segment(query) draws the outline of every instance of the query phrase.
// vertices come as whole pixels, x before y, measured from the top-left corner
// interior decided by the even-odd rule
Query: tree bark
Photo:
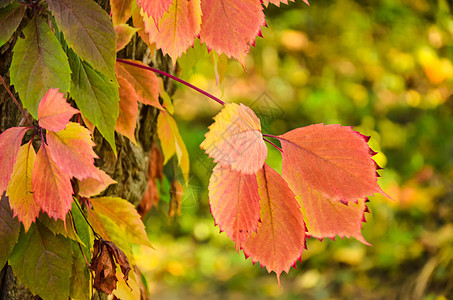
[[[139,204],[147,187],[147,172],[149,152],[155,140],[158,110],[150,106],[139,104],[139,111],[137,119],[136,138],[138,147],[123,136],[116,134],[117,158],[114,154],[110,146],[96,130],[93,137],[96,144],[94,149],[99,157],[96,161],[96,165],[109,174],[117,183],[106,190],[104,194],[123,198],[135,205]],[[149,63],[151,56],[147,47],[139,37],[134,37],[133,41],[124,49],[118,53],[118,57],[140,60],[169,73],[174,73],[174,67],[170,59],[157,52],[154,59]],[[31,293],[17,281],[10,267],[6,266],[0,266],[0,299],[29,299],[33,297]],[[23,125],[24,119],[21,113],[3,86],[0,89],[0,133],[11,127]],[[29,18],[25,17],[19,28],[8,42],[0,48],[0,74],[4,79],[16,98],[20,102],[19,96],[10,85],[9,70],[13,54],[12,50],[20,34],[21,30],[27,23]],[[174,92],[176,86],[168,78],[164,78],[165,89],[171,96]],[[109,2],[105,0],[95,0],[102,7],[109,11]]]

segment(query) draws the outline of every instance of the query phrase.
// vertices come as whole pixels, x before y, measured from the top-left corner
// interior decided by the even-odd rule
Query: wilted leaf
[[[257,230],[260,216],[260,196],[258,190],[258,184],[255,174],[250,175],[240,173],[229,168],[216,165],[211,176],[209,184],[209,197],[211,212],[217,225],[219,226],[220,230],[225,232],[236,244],[237,250],[243,244],[252,233]]]
[[[119,25],[115,25],[114,29],[115,29],[117,39],[117,43],[116,50],[117,52],[125,47],[131,40],[133,36],[138,30],[139,29],[130,26],[126,24],[117,24]]]
[[[371,159],[370,149],[363,137],[349,127],[344,127],[337,125],[328,125],[316,124],[290,131],[278,137],[282,144],[283,154],[283,177],[294,191],[302,180],[312,189],[319,191],[323,196],[336,201],[355,201],[359,198],[363,198],[374,193],[383,193],[377,182],[375,162]]]
[[[28,129],[24,127],[12,127],[3,132],[0,136],[0,166],[2,166],[2,170],[0,173],[0,196],[6,190],[12,174],[14,165],[25,133]]]
[[[0,47],[4,45],[10,38],[19,25],[24,15],[25,10],[26,6],[18,3],[13,3],[9,5],[0,9]]]
[[[158,205],[159,197],[159,192],[157,188],[156,180],[162,181],[163,177],[163,158],[162,154],[156,144],[153,144],[150,153],[149,157],[148,172],[147,176],[148,180],[148,186],[146,191],[137,209],[138,213],[143,217],[152,207]]]
[[[33,191],[36,203],[41,207],[42,211],[46,213],[51,217],[64,220],[67,213],[71,208],[73,189],[68,175],[62,171],[52,158],[49,152],[48,146],[42,143],[36,157],[35,164],[32,173],[32,183]]]
[[[261,221],[256,232],[249,237],[242,247],[246,256],[250,256],[254,263],[260,260],[261,266],[266,266],[268,272],[274,271],[278,278],[283,271],[288,272],[291,266],[293,266],[300,257],[305,247],[305,228],[302,215],[299,204],[296,200],[294,194],[280,175],[266,164],[256,175],[259,187],[261,214]]]
[[[63,93],[59,93],[57,89],[50,88],[40,102],[38,108],[38,114],[39,126],[48,130],[53,131],[59,131],[65,129],[71,117],[80,111],[72,107],[67,103]]]
[[[21,146],[16,160],[10,182],[7,189],[7,194],[9,197],[10,205],[14,212],[14,215],[18,217],[19,221],[23,223],[25,231],[26,233],[30,226],[36,219],[39,215],[40,207],[35,200],[32,185],[32,173],[36,157],[35,151],[30,140],[30,142]]]
[[[109,218],[123,230],[129,238],[129,242],[139,244],[152,247],[146,234],[144,225],[141,220],[139,215],[133,205],[127,201],[123,199],[115,197],[102,197],[100,198],[94,198],[90,199],[95,211],[104,215]]]
[[[125,79],[121,77],[118,77],[118,82],[120,86],[119,93],[120,98],[119,107],[119,115],[116,123],[115,130],[125,136],[135,144],[137,144],[135,137],[135,131],[137,119],[138,111],[138,98],[131,83],[130,83]]]
[[[202,22],[200,34],[200,41],[207,44],[208,49],[213,49],[218,53],[225,53],[229,58],[233,57],[239,61],[245,67],[245,59],[249,51],[251,45],[253,45],[256,37],[260,32],[261,28],[265,23],[263,9],[260,0],[254,0],[246,1],[240,0],[202,0]]]
[[[26,286],[33,294],[37,294],[41,297],[45,299],[67,300],[69,295],[69,289],[72,266],[70,262],[72,261],[72,248],[69,240],[60,235],[55,235],[48,229],[44,226],[34,222],[26,234],[21,233],[19,241],[13,251],[9,261],[14,273],[18,278],[20,282]]]
[[[20,224],[17,218],[13,218],[13,213],[10,207],[8,199],[6,196],[1,195],[0,202],[0,266],[4,266],[7,261],[17,242],[19,237],[20,228]]]
[[[112,17],[112,21],[114,25],[123,24],[131,17],[132,4],[133,0],[110,0],[111,11]]]
[[[99,169],[97,169],[97,175],[99,176],[100,180],[94,179],[96,178],[89,177],[79,182],[79,190],[78,194],[83,197],[89,197],[97,195],[104,191],[109,185],[118,183],[114,180],[107,174],[103,171]]]
[[[70,122],[65,129],[58,132],[47,132],[47,138],[48,148],[52,158],[61,170],[71,177],[74,177],[80,180],[90,177],[97,179],[100,179],[98,172],[94,165],[94,160],[97,156],[92,147],[95,145],[91,138],[91,135],[87,128],[83,127],[77,123]]]
[[[68,0],[46,0],[49,8],[52,12],[59,29],[62,31],[68,44],[78,56],[87,62],[97,70],[101,72],[113,81],[115,77],[114,66],[116,57],[115,48],[116,40],[113,25],[107,13],[96,3],[90,0],[80,0],[76,1]]]
[[[13,49],[13,56],[10,69],[11,82],[19,94],[23,105],[36,120],[37,118],[37,111],[39,102],[41,99],[50,88],[57,88],[63,93],[69,91],[71,77],[68,59],[59,42],[45,21],[39,18],[36,21],[34,17],[23,30],[26,39],[19,39]],[[38,30],[37,32],[36,23],[38,24]]]
[[[209,132],[205,134],[205,139],[200,146],[210,157],[214,158],[214,162],[217,162],[224,166],[230,166],[234,170],[246,174],[254,174],[261,169],[267,156],[267,148],[262,138],[260,121],[252,110],[248,107],[242,104],[228,103],[214,118],[214,122],[209,128]]]

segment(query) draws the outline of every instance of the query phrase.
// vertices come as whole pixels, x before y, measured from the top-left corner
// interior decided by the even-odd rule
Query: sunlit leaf
[[[114,184],[117,182],[114,180],[107,174],[103,171],[99,169],[97,169],[97,175],[99,176],[100,180],[97,179],[92,177],[89,177],[79,182],[79,195],[85,197],[89,197],[94,196],[99,194],[106,189],[109,185]]]
[[[157,28],[159,22],[163,16],[165,12],[169,10],[170,6],[173,2],[173,0],[162,0],[158,1],[148,0],[137,0],[137,3],[147,14],[150,18],[151,17],[154,21]]]
[[[71,117],[79,111],[71,106],[66,100],[63,93],[59,93],[57,89],[49,89],[40,102],[38,108],[38,114],[39,126],[48,130],[53,131],[59,131],[65,129]]]

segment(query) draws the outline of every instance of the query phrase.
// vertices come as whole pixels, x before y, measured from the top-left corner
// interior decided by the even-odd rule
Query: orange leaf
[[[253,45],[256,37],[260,32],[261,27],[265,24],[263,9],[260,0],[251,0],[247,1],[239,0],[202,0],[202,22],[200,34],[200,39],[201,43],[206,43],[208,49],[213,49],[219,54],[223,52],[229,57],[234,57],[245,67],[245,59],[249,51],[251,45]]]
[[[118,82],[120,86],[119,91],[120,100],[119,105],[119,115],[116,123],[115,130],[125,136],[129,139],[136,145],[135,132],[138,110],[138,99],[133,87],[132,84],[122,77],[118,77]]]
[[[205,136],[205,140],[201,143],[200,147],[205,150],[209,157],[214,158],[214,162],[218,162],[224,166],[230,166],[234,170],[246,174],[254,174],[262,167],[267,156],[267,148],[262,138],[260,121],[252,110],[248,107],[242,104],[228,103],[214,118],[215,122],[209,127],[209,131]]]
[[[126,80],[129,84],[132,84],[134,91],[139,101],[145,104],[153,106],[161,110],[164,109],[159,102],[158,88],[158,78],[153,72],[136,67],[130,65],[116,62],[115,69],[118,78],[122,78]],[[139,61],[129,60],[134,63],[141,65],[146,66],[146,65]]]
[[[280,175],[266,164],[257,174],[257,178],[259,189],[261,212],[261,222],[258,227],[257,232],[252,234],[247,240],[242,248],[246,256],[250,256],[253,262],[260,261],[261,265],[266,267],[269,272],[274,271],[278,278],[283,271],[288,272],[291,266],[295,265],[296,261],[301,257],[302,252],[305,247],[305,228],[302,215],[299,204],[295,198],[294,194]]]
[[[25,231],[26,233],[31,225],[39,215],[40,208],[35,200],[32,187],[32,172],[36,157],[35,151],[30,140],[30,142],[20,147],[16,162],[13,169],[10,182],[7,189],[7,196],[9,197],[10,205],[14,212],[14,216],[18,217],[19,221],[23,223]]]
[[[70,118],[75,114],[80,111],[72,107],[67,103],[63,93],[59,93],[57,89],[50,88],[47,92],[42,99],[38,107],[38,114],[39,126],[48,130],[53,131],[59,131],[65,128],[69,122]]]
[[[174,0],[162,0],[158,1],[152,0],[137,0],[137,4],[143,8],[143,9],[147,14],[149,16],[154,20],[156,27],[158,27],[158,24],[161,18],[163,17],[164,13],[168,11],[173,1]]]
[[[69,122],[65,129],[58,132],[48,132],[47,137],[47,142],[49,146],[49,151],[52,156],[52,158],[61,170],[71,177],[75,177],[80,180],[82,180],[88,177],[93,177],[100,180],[97,170],[94,165],[94,159],[98,157],[92,148],[95,145],[91,138],[90,132],[87,128],[83,127],[77,123]]]
[[[15,163],[22,140],[28,128],[22,127],[13,127],[8,129],[0,135],[0,165],[2,169],[0,173],[0,194],[1,196],[6,189],[10,180],[11,175],[13,171],[13,167]]]
[[[97,169],[97,173],[99,177],[102,180],[98,180],[94,178],[90,177],[80,181],[79,184],[79,190],[78,194],[83,197],[89,197],[94,196],[99,194],[106,189],[109,185],[118,183],[114,180],[108,175],[103,171],[99,169]]]
[[[45,143],[42,143],[40,148],[38,151],[32,173],[32,183],[33,191],[36,203],[41,207],[42,211],[46,213],[52,218],[66,220],[65,216],[71,208],[73,190],[71,184],[69,175],[63,172],[51,157],[49,150]]]
[[[111,11],[112,19],[113,24],[116,25],[126,23],[126,22],[131,16],[132,4],[132,0],[110,0]]]
[[[257,230],[260,216],[260,196],[258,190],[258,183],[255,175],[242,174],[227,167],[223,167],[220,165],[216,165],[211,176],[209,186],[209,195],[211,212],[220,230],[225,232],[236,244],[237,250],[243,244],[252,233]]]
[[[349,128],[336,125],[328,125],[316,124],[290,131],[278,137],[282,144],[283,154],[283,176],[294,191],[302,180],[311,188],[316,190],[331,200],[344,201],[353,201],[377,193],[385,194],[377,183],[376,165],[371,156],[369,147],[363,136]]]
[[[150,38],[149,34],[145,31],[145,27],[146,27],[144,19],[149,19],[142,11],[141,9],[136,6],[136,3],[133,7],[132,12],[132,16],[133,24],[135,28],[139,28],[138,34],[142,39],[148,47],[153,58],[154,56],[155,49],[156,47],[155,42],[150,40]],[[152,23],[152,22],[148,20],[147,23]]]
[[[154,206],[158,206],[159,196],[159,192],[157,188],[156,180],[162,181],[163,177],[163,156],[156,144],[153,144],[150,153],[149,157],[148,172],[148,186],[146,191],[137,209],[139,213],[142,217]]]
[[[157,48],[161,48],[164,53],[169,55],[174,61],[184,53],[189,46],[193,45],[195,39],[198,35],[200,31],[201,15],[201,11],[200,0],[184,1],[186,0],[174,0],[168,10],[163,16],[158,29],[153,21],[148,18],[143,18],[145,25],[145,30],[149,35],[151,41],[155,41]]]
[[[317,191],[312,189],[303,182],[299,182],[299,184],[294,190],[303,208],[304,217],[307,229],[309,235],[319,239],[328,238],[334,239],[337,234],[340,238],[348,237],[353,237],[364,244],[370,245],[361,234],[362,224],[365,220],[364,213],[367,209],[365,204],[365,200],[359,199],[357,203],[350,201],[346,204],[336,201],[330,200],[322,195]]]
[[[117,40],[116,50],[117,52],[125,47],[131,40],[133,36],[138,30],[139,29],[130,26],[126,24],[119,24],[114,26],[114,27],[116,34],[116,42]]]

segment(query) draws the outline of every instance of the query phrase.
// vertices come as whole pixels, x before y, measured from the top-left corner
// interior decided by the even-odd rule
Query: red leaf
[[[228,167],[224,167],[217,165],[214,169],[210,179],[209,188],[209,195],[211,212],[215,220],[221,231],[225,231],[228,236],[236,243],[237,250],[257,228],[260,216],[260,200],[258,190],[258,183],[255,175],[242,174],[233,170]]]
[[[40,210],[40,206],[36,203],[32,187],[32,172],[36,157],[35,151],[30,140],[30,142],[20,147],[16,162],[14,165],[13,171],[10,182],[7,189],[7,194],[9,198],[10,205],[14,212],[14,216],[18,217],[19,221],[23,223],[25,231],[26,233],[31,225],[39,215]]]
[[[13,127],[8,129],[0,135],[0,165],[2,169],[0,173],[0,194],[1,196],[6,189],[12,173],[14,164],[15,163],[20,146],[25,133],[28,129],[24,127]]]
[[[43,212],[45,212],[51,217],[64,220],[67,213],[71,208],[73,189],[68,175],[59,169],[59,167],[55,162],[50,155],[48,147],[43,142],[37,154],[32,174],[32,184],[34,196],[36,201],[40,206]]]
[[[376,166],[370,155],[370,149],[363,137],[349,127],[344,127],[337,125],[327,125],[317,124],[290,131],[278,137],[282,144],[283,154],[283,177],[294,191],[302,180],[311,188],[316,190],[331,200],[344,201],[353,201],[377,193],[385,194],[377,183]]]
[[[261,266],[266,266],[268,272],[274,271],[278,278],[283,271],[288,272],[290,268],[301,256],[302,252],[305,247],[305,229],[302,212],[294,194],[280,175],[266,164],[257,174],[257,178],[259,189],[261,212],[261,222],[258,227],[257,232],[252,234],[242,247],[246,256],[250,256],[254,263],[260,260]]]
[[[234,57],[244,66],[246,57],[249,51],[250,47],[254,43],[256,36],[260,33],[260,29],[265,23],[263,10],[260,0],[251,0],[247,1],[239,0],[204,0],[202,3],[202,22],[200,34],[200,41],[207,44],[208,49],[214,49],[219,55],[222,51],[229,57]]]
[[[209,127],[209,131],[205,136],[205,140],[201,143],[200,147],[206,151],[210,157],[214,158],[214,162],[218,162],[224,166],[231,166],[232,169],[245,174],[254,174],[261,169],[267,156],[267,148],[262,138],[261,127],[260,121],[253,111],[248,107],[242,104],[228,103],[214,118],[215,122]]]
[[[119,93],[120,98],[119,107],[119,115],[116,123],[115,130],[125,136],[135,144],[137,144],[135,137],[135,132],[138,110],[138,98],[131,83],[122,77],[118,77],[118,82],[120,86]]]
[[[317,191],[312,189],[303,182],[299,182],[298,186],[293,189],[302,205],[303,209],[305,222],[307,227],[308,234],[319,239],[328,238],[334,239],[337,234],[340,238],[348,237],[353,237],[366,245],[370,245],[361,234],[362,224],[365,220],[363,215],[366,210],[365,200],[361,199],[356,203],[349,201],[346,205],[338,201],[333,201],[323,196]]]
[[[99,194],[106,189],[109,185],[118,183],[114,180],[108,175],[103,171],[99,169],[97,169],[97,175],[99,176],[100,180],[90,177],[87,178],[79,182],[79,190],[78,194],[83,197],[89,197],[94,196]]]
[[[158,24],[161,18],[163,17],[164,13],[168,11],[173,1],[174,0],[162,0],[158,1],[154,0],[137,0],[137,4],[142,7],[145,12],[146,12],[148,16],[152,17],[155,23],[156,27],[158,27]]]
[[[68,123],[70,119],[73,115],[80,111],[72,107],[66,101],[63,96],[64,94],[58,92],[58,89],[54,89],[50,88],[47,92],[42,99],[38,107],[38,114],[39,126],[48,130],[53,131],[59,131],[65,128]]]
[[[70,122],[65,129],[58,132],[47,132],[47,142],[49,146],[49,151],[52,157],[59,169],[71,177],[75,177],[80,180],[90,177],[100,180],[97,170],[94,165],[94,159],[98,157],[92,148],[95,145],[91,138],[89,130],[76,123]]]

